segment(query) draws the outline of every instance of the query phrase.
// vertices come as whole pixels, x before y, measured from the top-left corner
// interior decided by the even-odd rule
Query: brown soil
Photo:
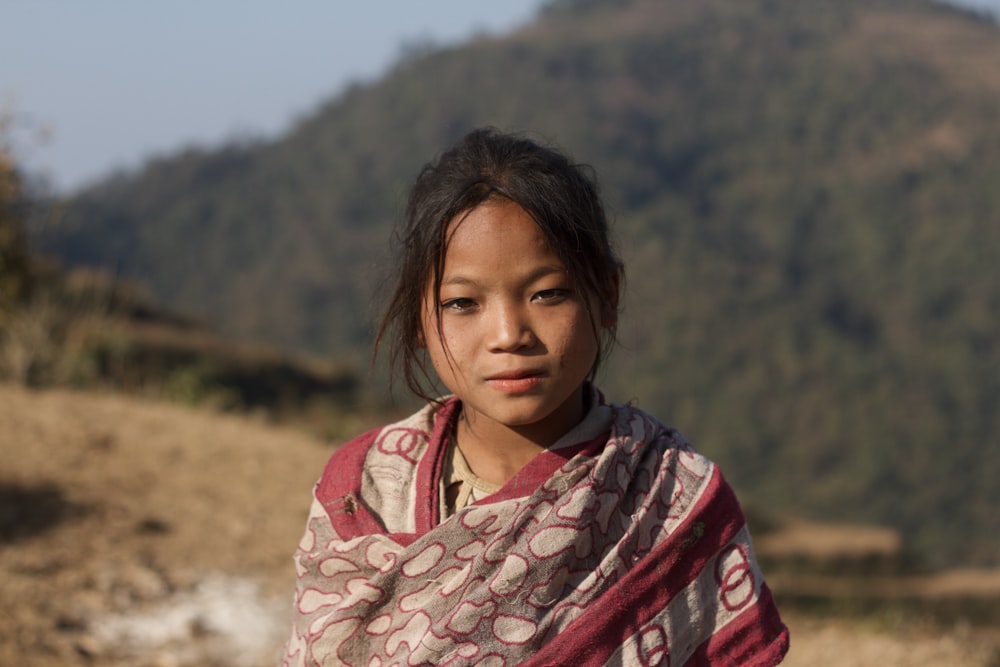
[[[36,392],[0,383],[0,665],[51,667],[58,665],[179,667],[189,665],[274,665],[283,640],[293,580],[290,557],[303,525],[313,484],[333,446],[293,430],[276,428],[256,421],[116,396],[53,391]],[[995,647],[960,628],[948,633],[910,623],[874,625],[790,617],[793,647],[786,665],[896,665],[931,664],[995,666]]]
[[[119,397],[52,391],[38,393],[0,384],[0,619],[0,665],[87,665],[272,664],[294,579],[290,557],[305,522],[310,490],[332,448],[308,436],[242,419]],[[244,645],[261,654],[247,661]]]

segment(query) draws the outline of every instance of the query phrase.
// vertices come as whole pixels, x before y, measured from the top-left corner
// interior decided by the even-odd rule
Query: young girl
[[[735,496],[712,463],[693,451],[681,435],[635,407],[608,403],[590,382],[615,332],[622,275],[594,180],[556,150],[492,130],[475,130],[421,172],[409,196],[397,284],[375,343],[387,345],[409,388],[429,403],[410,418],[363,434],[334,453],[317,485],[307,528],[295,557],[298,576],[292,635],[285,649],[287,665],[774,665],[782,661],[789,639],[753,556],[749,535]],[[435,375],[450,395],[437,397]]]

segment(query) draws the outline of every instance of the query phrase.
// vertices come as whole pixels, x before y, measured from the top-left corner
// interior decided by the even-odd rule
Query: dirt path
[[[49,667],[73,665],[157,667],[274,665],[283,638],[293,578],[290,557],[302,529],[312,485],[333,447],[297,432],[273,428],[257,422],[116,396],[53,391],[35,392],[0,383],[0,666]],[[826,623],[792,618],[793,650],[786,664],[891,667],[918,664],[985,666],[992,664],[988,648],[960,634],[943,635],[910,628],[866,629],[846,623]]]

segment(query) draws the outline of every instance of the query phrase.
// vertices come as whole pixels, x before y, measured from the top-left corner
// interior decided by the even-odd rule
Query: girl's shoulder
[[[362,457],[374,446],[378,446],[386,440],[403,438],[408,441],[398,453],[403,454],[419,440],[435,440],[447,436],[447,429],[452,427],[459,406],[457,399],[450,397],[438,403],[429,403],[414,413],[399,420],[375,427],[358,435],[339,446],[331,456],[327,466],[333,465],[343,459],[351,460]]]
[[[675,446],[682,449],[693,449],[692,445],[679,430],[646,410],[635,405],[630,402],[625,403],[611,403],[607,404],[614,415],[613,421],[616,432],[646,439],[665,439],[669,441]]]
[[[681,464],[688,468],[701,470],[704,474],[709,472],[717,466],[712,460],[697,450],[681,431],[641,408],[629,403],[610,405],[613,415],[610,438],[617,440],[625,451],[639,450],[650,452],[656,451],[657,455]]]
[[[353,438],[337,448],[329,458],[316,489],[320,493],[329,492],[333,486],[342,491],[347,487],[359,487],[367,466],[373,463],[377,466],[393,468],[408,468],[416,466],[428,450],[437,451],[447,439],[449,429],[453,428],[459,407],[456,399],[447,399],[438,404],[431,403],[405,418],[369,430]]]

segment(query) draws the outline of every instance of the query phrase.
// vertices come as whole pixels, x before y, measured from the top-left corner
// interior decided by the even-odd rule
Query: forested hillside
[[[488,123],[551,140],[598,169],[630,276],[620,347],[601,382],[611,396],[634,400],[677,426],[718,462],[745,496],[765,509],[898,527],[924,562],[1000,563],[1000,230],[1000,28],[980,17],[923,0],[555,0],[531,24],[514,33],[412,54],[378,82],[354,87],[331,99],[278,141],[178,153],[73,197],[60,221],[41,230],[35,243],[69,263],[104,266],[141,281],[169,305],[204,318],[229,334],[338,358],[367,359],[375,293],[389,235],[409,182],[421,164],[471,127]]]

